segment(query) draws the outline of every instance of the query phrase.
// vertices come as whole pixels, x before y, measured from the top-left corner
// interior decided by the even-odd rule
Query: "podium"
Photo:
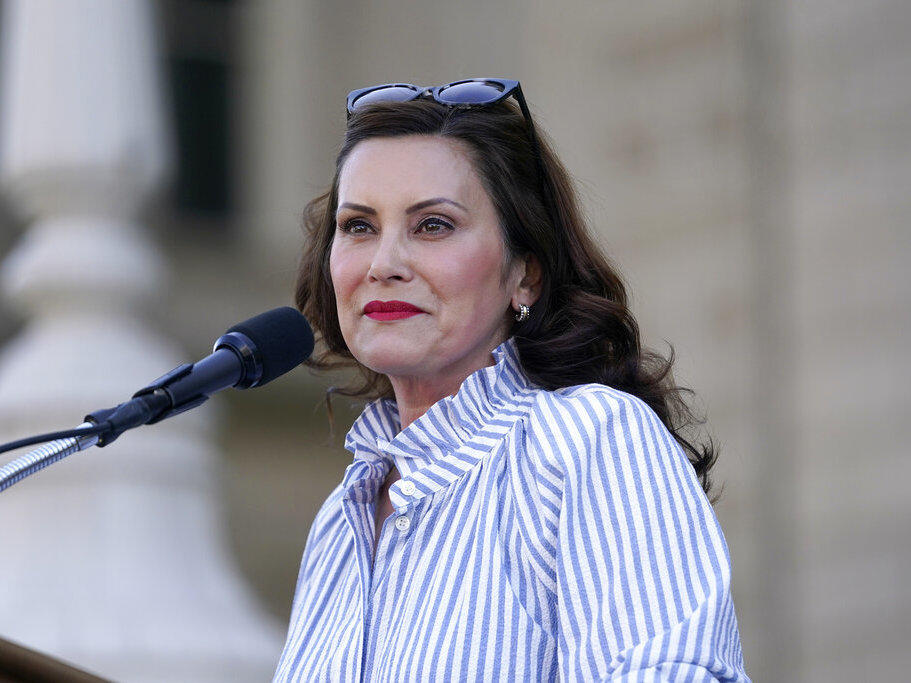
[[[0,683],[111,683],[110,681],[87,672],[54,658],[39,653],[22,646],[0,638]]]

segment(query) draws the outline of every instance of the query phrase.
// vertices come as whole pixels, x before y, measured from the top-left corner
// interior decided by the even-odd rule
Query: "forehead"
[[[486,199],[480,180],[463,145],[456,141],[436,136],[410,135],[393,138],[373,138],[358,143],[351,151],[344,163],[339,176],[339,203],[346,201],[367,203],[400,199],[404,202],[420,201],[429,197],[444,196],[465,203],[475,203]]]

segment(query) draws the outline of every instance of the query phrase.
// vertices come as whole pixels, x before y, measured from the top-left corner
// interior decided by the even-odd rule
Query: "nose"
[[[407,248],[392,231],[388,230],[381,234],[371,261],[367,276],[372,281],[398,280],[407,281],[411,279],[412,273]]]

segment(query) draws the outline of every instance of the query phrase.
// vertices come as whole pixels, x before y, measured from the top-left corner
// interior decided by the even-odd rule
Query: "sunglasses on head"
[[[418,86],[411,84],[393,83],[372,86],[351,91],[347,97],[347,112],[349,116],[362,106],[380,102],[405,102],[420,98],[431,98],[443,105],[458,108],[469,108],[496,104],[511,95],[515,95],[523,114],[530,121],[527,106],[518,81],[498,78],[475,78],[462,80],[439,86]]]
[[[443,105],[459,109],[466,109],[491,106],[504,100],[510,96],[514,96],[525,119],[529,136],[536,158],[540,161],[539,149],[532,119],[519,82],[515,80],[495,78],[474,78],[461,80],[438,86],[418,86],[411,84],[393,83],[372,86],[351,91],[347,97],[347,114],[348,118],[362,106],[378,103],[391,102],[406,102],[421,98],[430,98]]]

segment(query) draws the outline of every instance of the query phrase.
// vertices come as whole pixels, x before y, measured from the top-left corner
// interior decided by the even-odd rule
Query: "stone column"
[[[206,352],[183,353],[146,321],[151,306],[164,298],[165,265],[141,227],[140,213],[168,175],[170,154],[157,61],[152,3],[141,0],[84,0],[79,3],[21,0],[3,2],[0,68],[0,187],[31,227],[0,267],[0,289],[25,313],[28,323],[0,354],[0,442],[36,432],[75,426],[88,411],[115,404],[166,370]],[[223,543],[213,487],[217,454],[212,447],[211,407],[126,434],[114,445],[76,455],[0,494],[0,635],[121,681],[263,680],[269,677],[281,645],[281,630],[263,615],[233,568]]]

